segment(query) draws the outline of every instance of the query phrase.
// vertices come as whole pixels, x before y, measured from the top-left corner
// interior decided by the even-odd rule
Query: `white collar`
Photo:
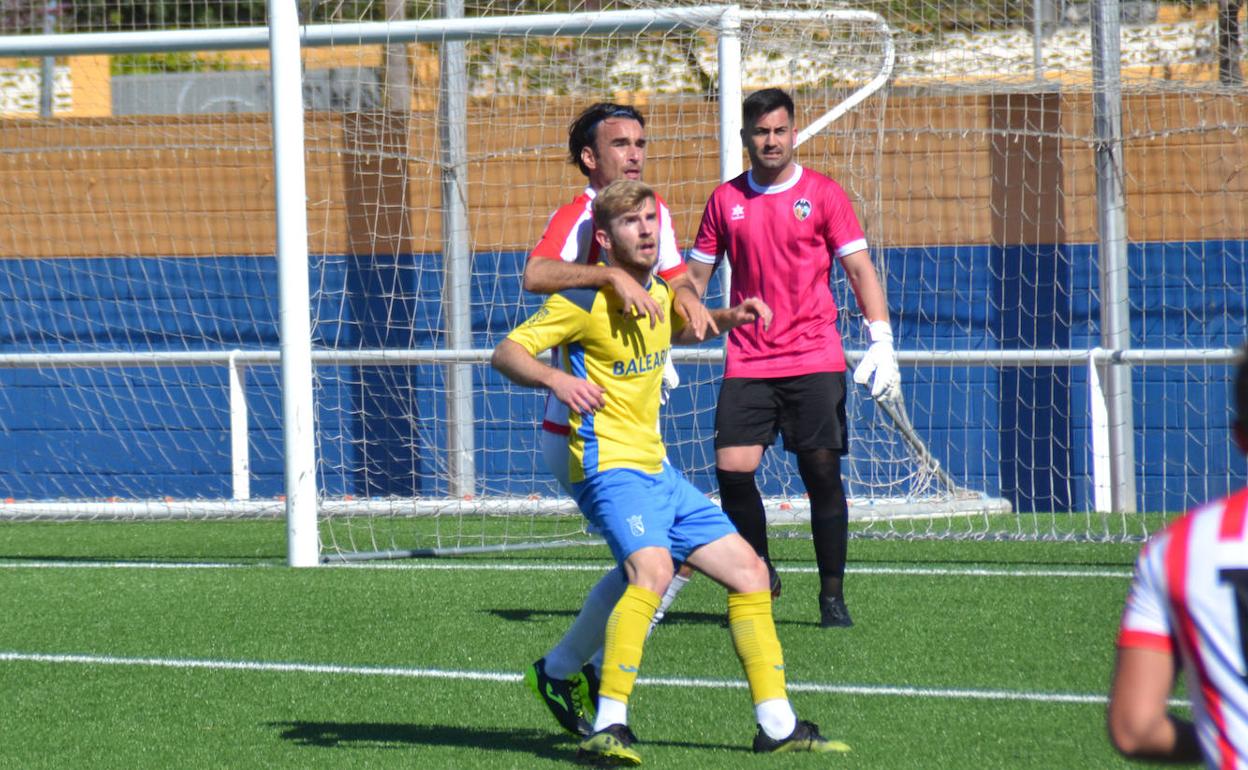
[[[762,194],[777,194],[788,190],[795,186],[802,177],[803,168],[795,162],[794,166],[795,172],[787,181],[775,185],[767,186],[760,186],[755,181],[752,170],[747,173],[747,182],[749,186],[754,192]]]

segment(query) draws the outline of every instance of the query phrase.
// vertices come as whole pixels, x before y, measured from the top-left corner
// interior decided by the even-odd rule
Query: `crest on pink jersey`
[[[812,205],[809,200],[802,198],[796,201],[793,206],[793,211],[794,215],[798,221],[804,221],[810,214],[812,209]]]

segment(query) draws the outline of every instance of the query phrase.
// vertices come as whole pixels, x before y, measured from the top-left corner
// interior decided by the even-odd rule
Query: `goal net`
[[[851,392],[851,453],[844,466],[856,532],[873,537],[1141,538],[1165,515],[1242,480],[1224,439],[1229,354],[1244,326],[1243,174],[1244,104],[1198,75],[1200,45],[1187,71],[1181,41],[1205,34],[1209,19],[1124,21],[1123,44],[1143,37],[1170,59],[1156,64],[1131,47],[1122,100],[1131,198],[1130,314],[1140,326],[1132,345],[1187,351],[1158,364],[1138,363],[1135,386],[1139,510],[1099,514],[1093,442],[1093,348],[1100,347],[1090,23],[1070,15],[1032,19],[1029,2],[921,3],[901,14],[882,1],[835,13],[815,2],[739,8],[740,90],[782,85],[796,95],[799,126],[819,126],[799,147],[799,162],[837,178],[853,199],[886,285],[903,360],[904,404],[890,412]],[[680,243],[688,246],[707,196],[723,175],[720,79],[724,26],[714,10],[616,2],[595,13],[513,17],[514,8],[471,3],[462,25],[497,18],[507,31],[362,39],[362,27],[435,22],[411,3],[308,5],[302,58],[320,545],[324,557],[352,558],[584,541],[581,519],[544,472],[535,449],[542,394],[512,387],[487,367],[488,350],[541,302],[518,285],[525,258],[552,212],[583,189],[584,179],[566,160],[566,125],[592,100],[635,103],[647,117],[647,179],[671,206]],[[2,105],[0,159],[8,180],[0,211],[0,518],[148,518],[281,515],[285,510],[268,53],[251,44],[144,44],[128,52],[88,48],[51,56],[51,95],[29,71],[41,60],[19,45],[34,28],[12,28],[8,65],[21,91]],[[662,416],[671,459],[701,488],[714,493],[711,429],[721,367],[719,345],[674,351],[683,382]],[[807,506],[792,462],[777,446],[758,472],[773,522],[800,519]],[[850,359],[865,348],[860,317],[841,276],[833,276]],[[141,33],[145,20],[64,16],[59,32]],[[179,33],[244,31],[261,22],[241,2],[200,30],[188,19]],[[616,13],[645,13],[649,26],[568,32],[575,24]]]

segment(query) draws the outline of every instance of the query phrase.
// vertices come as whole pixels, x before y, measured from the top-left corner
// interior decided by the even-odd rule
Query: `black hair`
[[[744,100],[742,109],[743,115],[743,128],[747,130],[761,117],[779,108],[784,108],[792,122],[795,114],[794,102],[788,93],[778,88],[768,88],[753,93]]]
[[[570,125],[568,131],[568,145],[570,161],[577,166],[587,178],[591,173],[581,160],[583,148],[593,146],[596,138],[597,127],[603,120],[620,117],[635,120],[644,128],[645,122],[644,118],[638,110],[632,107],[608,102],[600,102],[587,107]]]

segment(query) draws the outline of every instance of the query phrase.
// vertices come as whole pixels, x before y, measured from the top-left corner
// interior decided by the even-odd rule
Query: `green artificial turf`
[[[404,767],[515,768],[571,766],[575,747],[520,682],[518,674],[566,629],[592,582],[610,565],[603,547],[295,570],[282,566],[285,552],[281,522],[0,524],[0,676],[6,701],[0,767]],[[1114,636],[1137,544],[853,540],[847,591],[856,626],[846,630],[818,629],[811,543],[778,531],[772,549],[786,586],[774,610],[798,713],[854,747],[848,756],[757,757],[748,751],[754,728],[749,698],[724,624],[725,592],[703,577],[690,582],[650,640],[630,711],[647,767],[1028,768],[1123,766],[1104,738],[1102,699],[1112,666]],[[1079,696],[1091,702],[1065,702],[1056,696]]]

